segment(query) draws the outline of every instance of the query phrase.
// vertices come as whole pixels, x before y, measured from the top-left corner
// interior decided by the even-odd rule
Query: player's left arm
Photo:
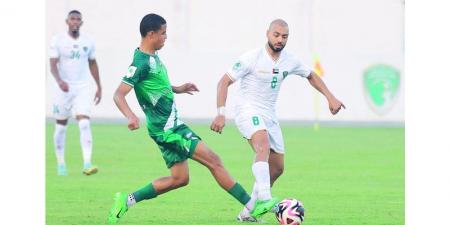
[[[345,109],[345,105],[332,94],[327,87],[323,81],[316,73],[312,71],[310,75],[311,76],[306,77],[311,85],[325,96],[329,104],[329,108],[331,113],[334,115],[338,113],[341,108]]]
[[[191,83],[186,83],[180,86],[171,86],[173,92],[178,94],[185,93],[192,95],[194,94],[191,92],[198,92],[199,90],[196,86],[195,84]]]
[[[97,86],[97,90],[95,96],[94,101],[96,105],[101,101],[102,93],[101,84],[100,82],[99,71],[97,63],[95,59],[89,59],[89,68],[92,75],[94,79]]]

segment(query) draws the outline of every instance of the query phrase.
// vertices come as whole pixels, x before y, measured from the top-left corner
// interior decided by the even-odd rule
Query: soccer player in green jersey
[[[172,175],[154,180],[146,186],[130,194],[121,192],[115,194],[114,203],[109,213],[108,221],[115,224],[130,207],[140,201],[153,198],[164,193],[187,185],[189,181],[188,165],[186,160],[190,158],[200,163],[208,168],[220,186],[251,211],[252,215],[259,216],[271,210],[278,201],[274,199],[253,203],[249,201],[250,197],[240,184],[234,181],[223,166],[219,157],[187,126],[179,119],[174,100],[174,93],[191,93],[199,90],[193,83],[187,83],[180,86],[171,86],[168,78],[167,71],[156,51],[162,48],[167,37],[166,33],[167,25],[165,19],[155,14],[147,14],[140,23],[141,42],[140,47],[135,50],[133,61],[121,83],[115,92],[114,100],[118,108],[128,120],[128,129],[134,130],[139,128],[139,120],[128,105],[125,96],[134,88],[137,99],[142,109],[146,115],[147,127],[150,136],[157,144]]]

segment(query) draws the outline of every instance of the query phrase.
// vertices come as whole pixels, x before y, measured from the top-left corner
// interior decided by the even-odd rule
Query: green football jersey
[[[174,100],[174,94],[170,83],[168,77],[166,68],[157,55],[150,55],[141,51],[137,48],[134,53],[133,61],[131,65],[129,66],[127,74],[123,77],[122,82],[134,87],[136,97],[140,105],[146,116],[148,130],[150,135],[154,136],[163,134],[164,132],[183,123],[178,118],[177,112]]]

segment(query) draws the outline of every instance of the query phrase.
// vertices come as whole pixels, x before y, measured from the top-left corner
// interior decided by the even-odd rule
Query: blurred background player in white
[[[238,98],[236,108],[235,122],[240,132],[248,141],[256,154],[252,168],[255,181],[251,197],[251,201],[270,199],[272,197],[270,188],[279,176],[284,172],[284,143],[281,130],[276,116],[275,105],[282,81],[291,73],[308,79],[311,85],[325,96],[328,101],[330,111],[334,116],[344,105],[328,89],[320,77],[307,67],[302,64],[299,59],[283,50],[287,42],[289,34],[288,24],[280,19],[272,21],[266,34],[268,41],[264,47],[244,53],[230,70],[219,80],[217,91],[217,100],[218,114],[210,126],[211,130],[221,133],[225,125],[225,105],[229,85],[240,79],[241,83],[238,92]],[[244,208],[239,214],[237,219],[241,221],[256,222],[256,218],[251,217],[248,210]]]
[[[83,173],[87,175],[95,174],[98,169],[91,164],[92,148],[92,136],[90,124],[90,114],[94,102],[97,106],[101,99],[101,87],[98,68],[95,56],[95,47],[94,43],[89,37],[80,34],[80,28],[83,24],[81,12],[73,10],[68,13],[66,21],[68,28],[68,32],[64,32],[56,35],[52,38],[49,52],[50,60],[51,72],[58,86],[56,89],[53,110],[56,121],[54,136],[54,142],[57,161],[57,171],[58,175],[67,175],[67,171],[64,156],[64,151],[68,118],[73,114],[78,122],[80,133],[80,141],[84,164]],[[97,89],[94,97],[90,78],[91,74],[95,81]]]

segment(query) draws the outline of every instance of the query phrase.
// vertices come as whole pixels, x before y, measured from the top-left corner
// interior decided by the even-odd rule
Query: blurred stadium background
[[[123,117],[112,102],[112,95],[131,61],[133,51],[140,44],[139,23],[144,14],[152,12],[162,15],[168,22],[168,38],[165,46],[159,54],[167,66],[172,84],[176,85],[185,82],[195,82],[202,91],[194,96],[177,95],[176,100],[181,117],[188,120],[193,119],[211,120],[216,113],[216,85],[219,79],[239,55],[248,50],[263,46],[266,41],[265,32],[270,21],[276,18],[284,18],[290,26],[290,37],[285,49],[299,56],[306,65],[314,66],[313,56],[317,55],[324,72],[323,78],[328,86],[337,97],[343,101],[347,108],[336,116],[331,116],[328,110],[326,100],[321,96],[317,104],[315,100],[315,92],[306,80],[298,77],[289,77],[284,83],[280,93],[277,109],[279,120],[312,121],[317,119],[324,122],[386,124],[404,126],[404,1],[400,0],[284,0],[280,1],[254,0],[239,1],[177,0],[172,1],[158,0],[132,0],[128,1],[88,0],[47,0],[46,9],[46,49],[53,34],[68,31],[64,21],[68,12],[73,9],[80,10],[83,14],[84,24],[81,29],[81,33],[90,35],[95,40],[97,48],[97,57],[103,89],[103,99],[100,105],[94,108],[92,117],[94,122],[103,119],[117,119]],[[384,95],[384,103],[374,104],[364,83],[364,72],[373,66],[382,64],[391,67],[399,74],[399,87],[392,93]],[[51,119],[52,89],[56,86],[47,62],[46,91],[46,116]],[[228,118],[234,118],[233,109],[237,85],[232,85],[227,107]],[[132,108],[139,108],[132,92],[129,100]],[[140,110],[136,110],[139,116],[145,117]],[[390,88],[383,84],[386,92]]]

